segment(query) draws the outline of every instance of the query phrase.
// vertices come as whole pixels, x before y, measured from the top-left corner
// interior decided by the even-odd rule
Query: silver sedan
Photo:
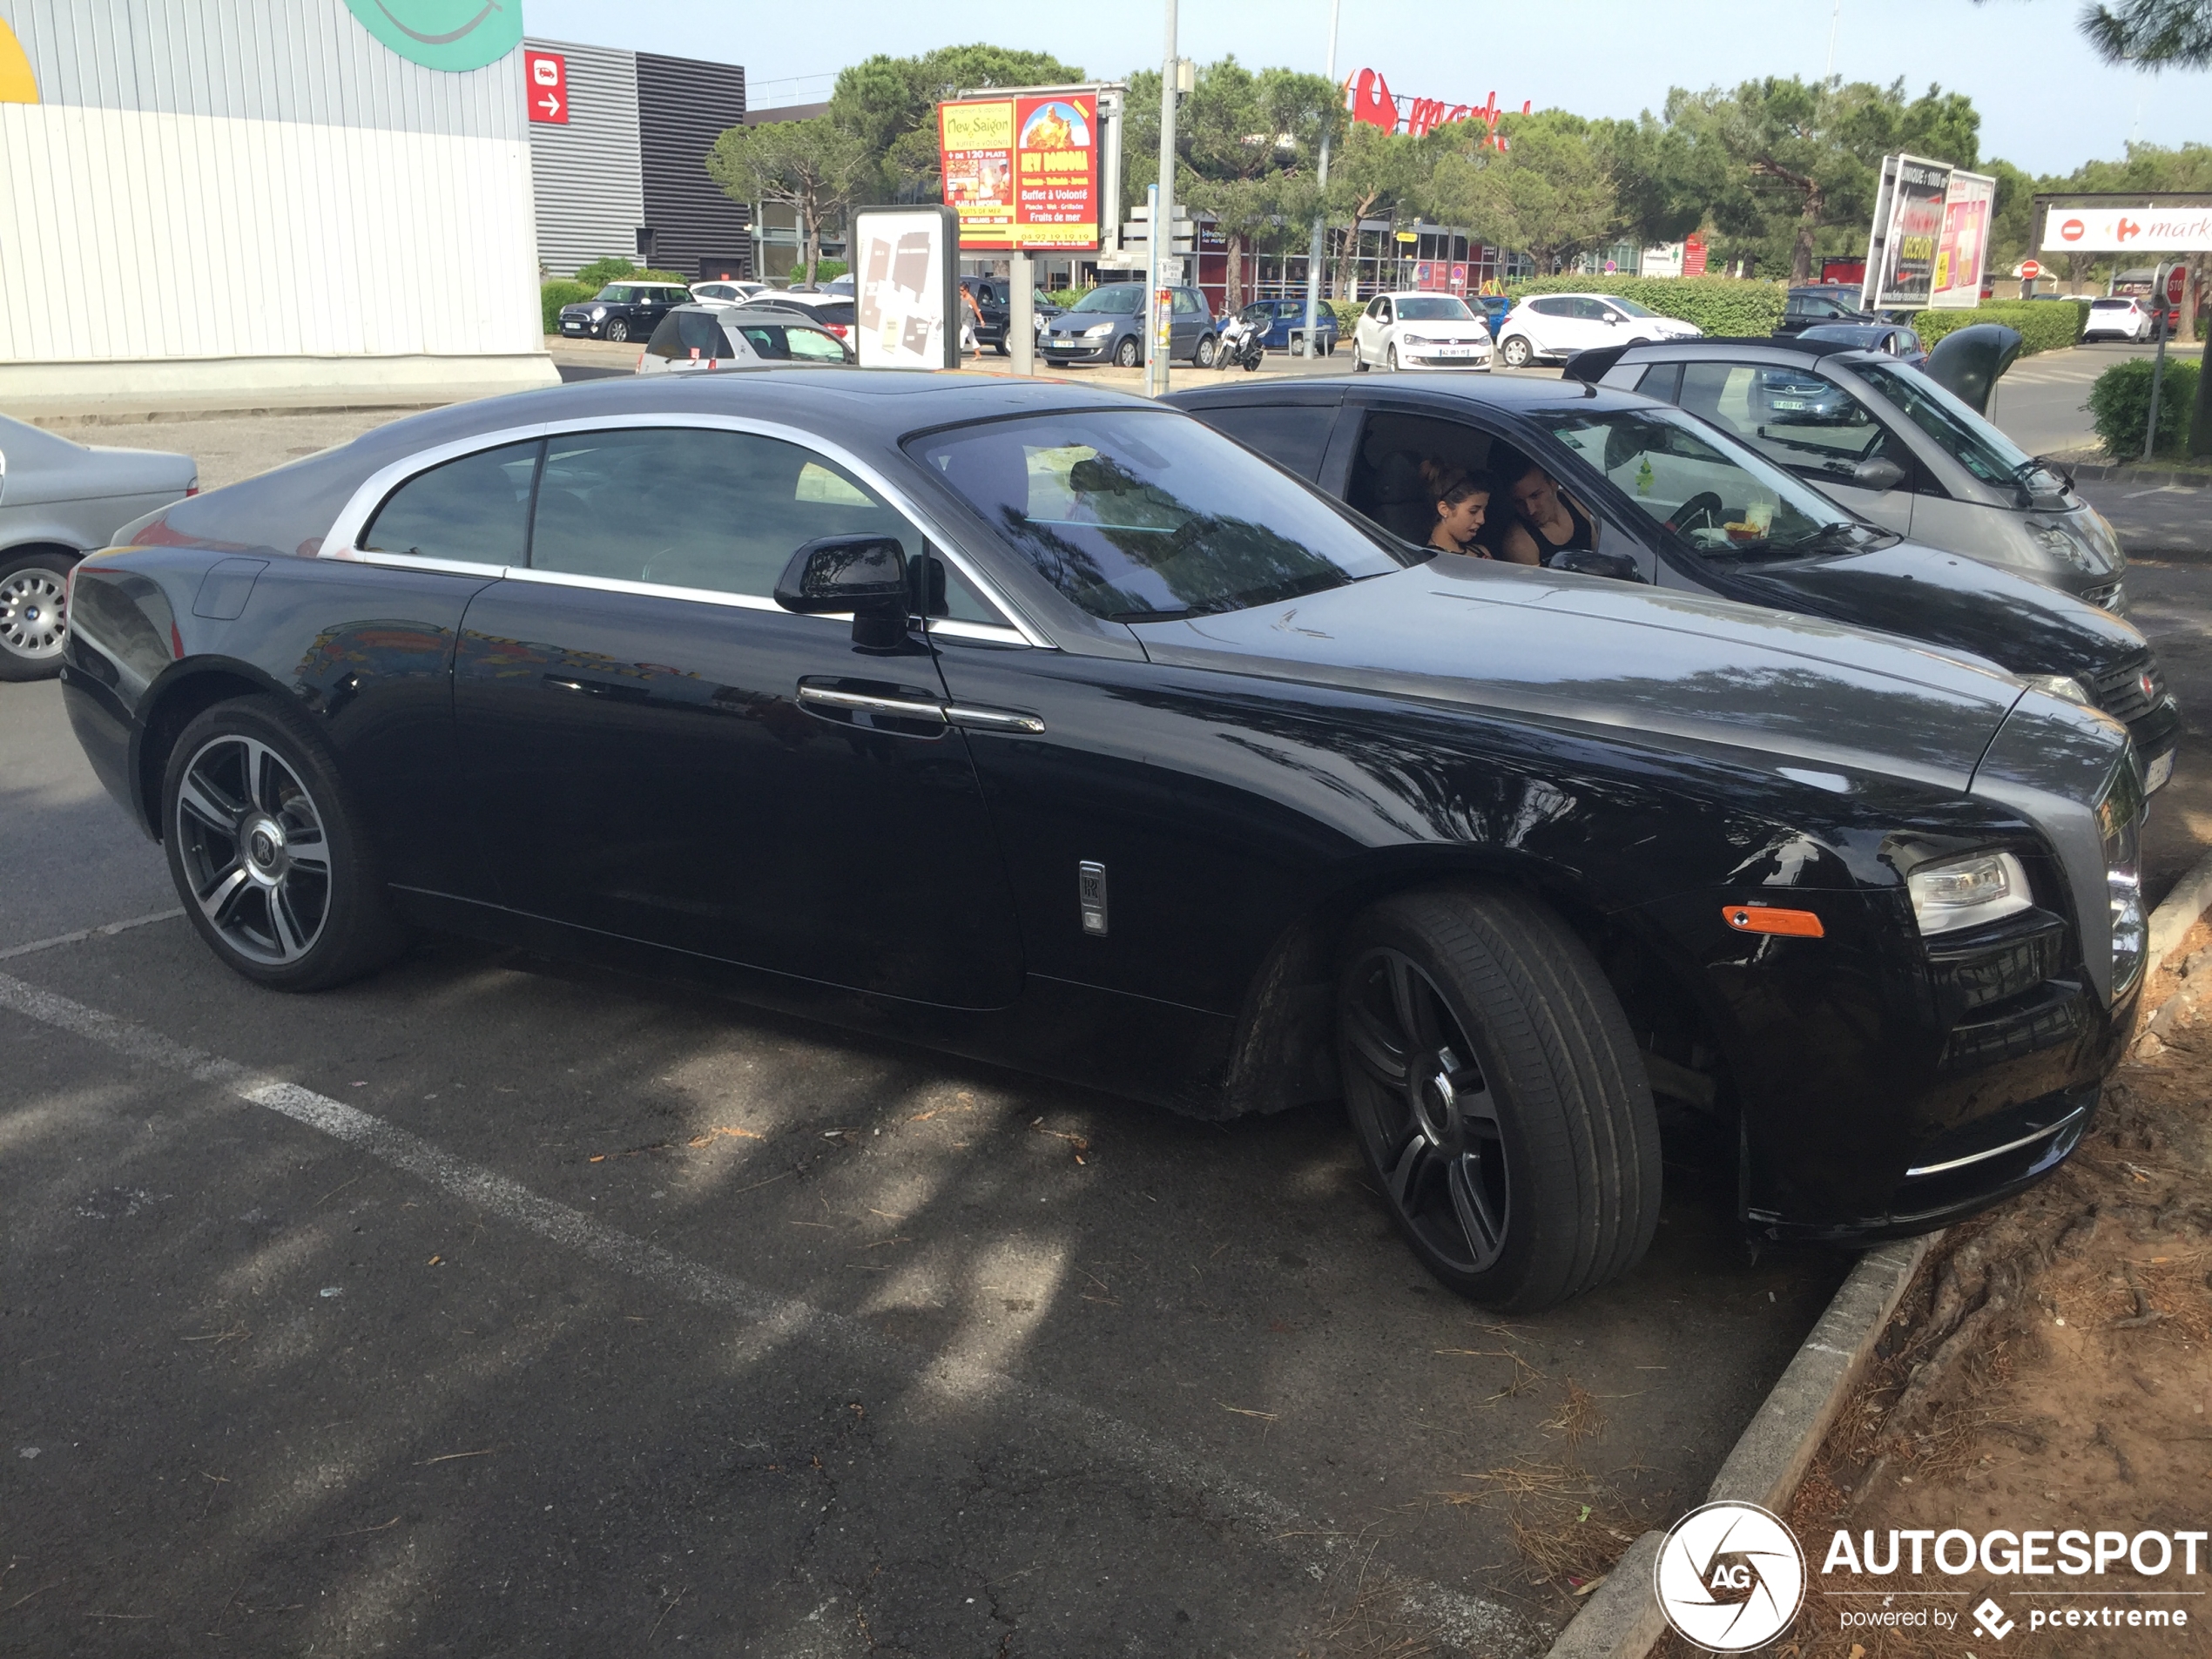
[[[48,431],[0,415],[0,680],[18,681],[46,678],[59,671],[64,629],[67,572],[84,554],[105,547],[122,525],[197,491],[197,464],[191,456],[178,454],[79,444]]]

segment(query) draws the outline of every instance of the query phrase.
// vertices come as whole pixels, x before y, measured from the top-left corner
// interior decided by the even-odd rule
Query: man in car
[[[1511,479],[1507,493],[1510,509],[1500,516],[1494,543],[1503,559],[1537,566],[1558,552],[1596,549],[1596,529],[1594,519],[1561,489],[1554,479],[1539,465],[1528,461]]]

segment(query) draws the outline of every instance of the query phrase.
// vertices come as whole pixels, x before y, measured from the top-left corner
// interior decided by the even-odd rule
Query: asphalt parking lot
[[[0,1298],[0,1651],[45,1654],[296,1653],[1171,1654],[1537,1653],[1571,1611],[1576,1556],[1695,1501],[1844,1271],[1837,1253],[1744,1249],[1722,1182],[1678,1163],[1653,1255],[1622,1285],[1548,1315],[1501,1325],[1434,1287],[1397,1242],[1339,1118],[1318,1109],[1220,1126],[525,954],[433,938],[374,979],[314,998],[265,994],[220,970],[178,915],[162,861],[90,777],[50,684],[0,686],[0,863],[13,877],[0,928],[0,1191],[6,1252]],[[192,451],[212,487],[386,419],[366,414],[162,422],[115,438]],[[2179,556],[2144,568],[2137,601],[2193,653],[2211,567]]]

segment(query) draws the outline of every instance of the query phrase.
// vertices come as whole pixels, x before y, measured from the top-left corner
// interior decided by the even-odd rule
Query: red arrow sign
[[[565,125],[569,121],[565,57],[558,54],[528,51],[524,55],[529,91],[527,101],[528,119],[533,123]]]

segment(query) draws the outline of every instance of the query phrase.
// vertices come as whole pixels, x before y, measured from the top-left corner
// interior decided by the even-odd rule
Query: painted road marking
[[[77,931],[0,950],[1,961],[100,937],[111,937],[129,930],[166,921],[180,918],[185,914],[180,907]]]
[[[454,1156],[406,1130],[294,1083],[267,1076],[6,974],[0,974],[0,1006],[138,1062],[214,1086],[334,1138],[607,1269],[637,1278],[685,1301],[736,1314],[752,1324],[752,1341],[765,1348],[800,1336],[851,1359],[908,1372],[937,1399],[965,1407],[983,1404],[1011,1411],[1022,1421],[1069,1439],[1164,1487],[1192,1490],[1220,1509],[1283,1542],[1287,1535],[1315,1536],[1317,1529],[1288,1505],[1194,1454],[1078,1401],[974,1362],[936,1355],[914,1371],[915,1352],[885,1339],[862,1321],[760,1289],[718,1270],[597,1223],[572,1207],[544,1197],[510,1178]],[[1514,1654],[1539,1655],[1549,1643],[1539,1628],[1508,1608],[1443,1586],[1413,1582],[1400,1590],[1407,1611],[1438,1621],[1447,1640]],[[110,926],[117,931],[158,917]]]

